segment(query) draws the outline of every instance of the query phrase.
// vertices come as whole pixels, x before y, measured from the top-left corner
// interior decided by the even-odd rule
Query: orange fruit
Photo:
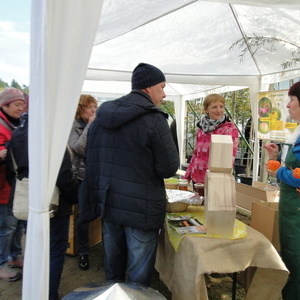
[[[300,168],[297,168],[293,169],[292,173],[295,178],[300,178]]]
[[[268,169],[273,170],[271,171],[276,171],[280,166],[281,165],[279,161],[275,160],[269,160],[266,165],[267,165]]]

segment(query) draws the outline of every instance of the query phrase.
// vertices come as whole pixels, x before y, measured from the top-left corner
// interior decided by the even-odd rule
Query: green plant
[[[300,46],[293,42],[278,38],[274,37],[270,37],[260,36],[253,34],[254,35],[249,37],[247,36],[242,38],[237,41],[231,45],[229,49],[231,50],[238,46],[241,51],[240,60],[243,61],[245,54],[249,51],[252,56],[259,50],[257,49],[262,49],[267,52],[272,53],[276,52],[278,47],[284,47],[290,49],[291,54],[291,58],[281,63],[282,68],[285,69],[300,62]]]
[[[173,121],[174,118],[175,120],[175,112],[174,103],[175,102],[166,100],[161,104],[160,109],[166,113],[169,114]]]

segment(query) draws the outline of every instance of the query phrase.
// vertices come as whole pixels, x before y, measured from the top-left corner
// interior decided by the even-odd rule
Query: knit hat
[[[1,107],[10,103],[14,101],[21,100],[25,102],[24,94],[19,90],[11,87],[11,88],[4,88],[0,94],[0,107]]]
[[[165,76],[160,69],[152,65],[144,63],[139,63],[135,69],[133,71],[131,81],[132,85],[132,89],[143,89],[149,87],[150,87],[159,83],[166,81]]]

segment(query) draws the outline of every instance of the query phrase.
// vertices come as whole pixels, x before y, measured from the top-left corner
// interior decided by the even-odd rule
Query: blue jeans
[[[58,291],[61,277],[63,269],[68,242],[69,223],[70,217],[68,216],[58,216],[50,219],[50,271],[49,294],[49,300],[58,300]]]
[[[158,230],[145,231],[134,228],[121,226],[112,222],[108,222],[102,219],[103,231],[104,261],[106,280],[112,282],[120,282],[125,281],[126,273],[128,281],[142,284],[150,287],[150,284],[154,269],[156,255],[158,234]]]
[[[21,241],[24,230],[23,222],[15,218],[12,213],[12,209],[11,205],[0,204],[0,265],[1,265],[8,261],[9,258],[13,260],[17,258],[17,255],[22,254],[22,248]]]

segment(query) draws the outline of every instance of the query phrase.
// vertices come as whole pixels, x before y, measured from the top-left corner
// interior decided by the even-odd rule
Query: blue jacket
[[[85,205],[79,210],[87,214],[95,212],[106,219],[122,225],[147,230],[153,230],[161,228],[164,222],[166,203],[166,195],[163,178],[168,178],[175,174],[179,166],[179,157],[166,120],[168,116],[155,106],[147,94],[134,89],[130,94],[116,100],[103,103],[99,108],[95,119],[88,132],[85,165],[85,176],[79,192],[79,205]],[[82,218],[90,218],[82,214]]]
[[[298,160],[299,161],[298,165],[289,166],[289,165],[279,168],[276,175],[279,180],[290,186],[298,188],[300,187],[300,179],[294,177],[292,173],[292,169],[300,167],[300,139],[299,137],[292,148],[292,150],[295,156]]]

